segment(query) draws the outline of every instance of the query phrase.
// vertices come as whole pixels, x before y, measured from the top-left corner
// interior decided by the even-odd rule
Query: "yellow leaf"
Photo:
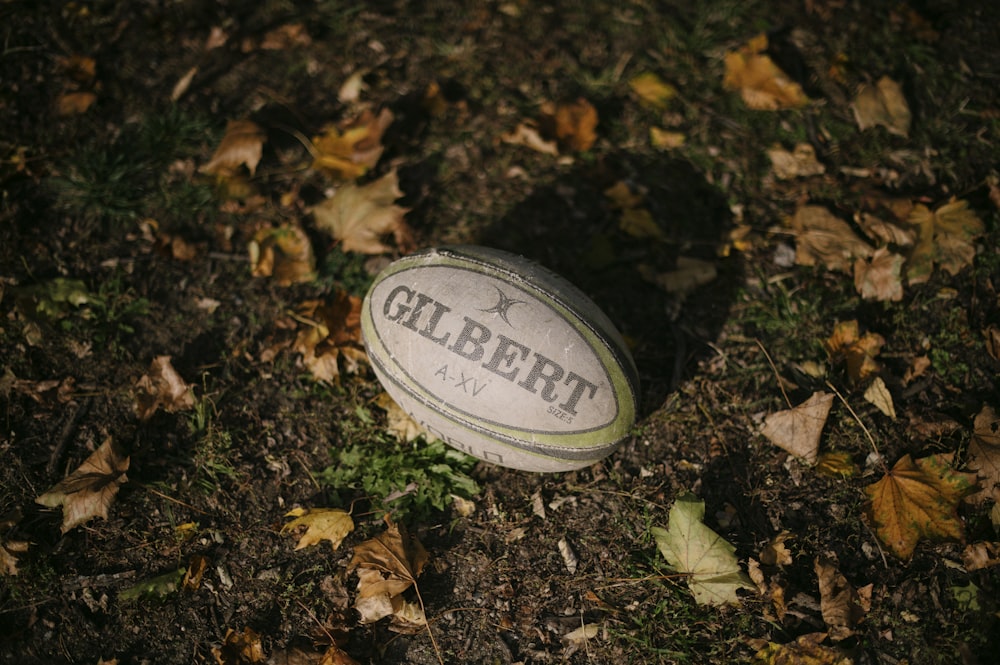
[[[312,281],[316,277],[315,260],[310,240],[303,230],[296,226],[287,225],[275,228],[267,227],[258,230],[248,245],[251,267],[251,274],[256,277],[273,277],[279,285],[284,286]]]
[[[553,112],[550,108],[543,108],[543,114],[551,113],[554,124],[555,137],[560,144],[572,150],[581,152],[589,150],[595,142],[597,137],[595,129],[598,123],[597,111],[590,102],[581,97],[574,101],[557,105]]]
[[[875,359],[885,342],[884,338],[880,335],[870,332],[860,335],[860,329],[857,320],[838,322],[832,335],[822,343],[833,362],[845,361],[847,369],[847,375],[853,381],[861,381],[879,372],[879,366]]]
[[[121,485],[128,481],[125,473],[129,467],[130,457],[118,454],[110,437],[73,472],[45,493],[36,498],[36,503],[53,508],[61,505],[63,510],[62,534],[95,517],[107,518],[108,509]]]
[[[392,251],[392,247],[384,243],[383,239],[391,235],[395,240],[397,248],[404,253],[413,248],[412,232],[403,219],[408,209],[393,204],[403,194],[398,185],[398,179],[395,169],[381,178],[363,186],[348,184],[341,186],[334,195],[313,208],[313,214],[318,228],[339,241],[344,252],[354,251],[366,254],[380,254]]]
[[[650,128],[650,142],[653,147],[662,150],[679,148],[685,144],[686,140],[686,136],[684,133],[665,130],[655,126]]]
[[[909,455],[902,457],[886,476],[864,489],[869,498],[866,511],[881,542],[896,556],[904,560],[910,558],[918,542],[923,538],[939,540],[946,539],[962,540],[964,534],[962,522],[957,514],[957,507],[962,498],[977,490],[975,473],[959,473],[951,467],[952,454],[938,454],[913,461]]]
[[[677,89],[672,85],[663,81],[659,76],[651,72],[646,72],[633,77],[629,82],[629,86],[643,105],[658,109],[666,108],[667,104],[677,93]]]
[[[265,657],[260,635],[247,626],[241,633],[229,628],[226,634],[221,647],[213,648],[212,652],[218,665],[245,665],[263,662]]]
[[[907,280],[910,285],[928,281],[935,264],[953,276],[970,264],[975,256],[974,240],[985,231],[985,226],[975,213],[969,209],[967,201],[953,199],[933,212],[921,204],[914,206],[907,221],[917,229],[917,240],[906,265]]]
[[[824,475],[841,478],[854,476],[857,472],[857,467],[853,462],[850,453],[839,451],[828,451],[819,456],[816,466],[816,471]]]
[[[807,464],[814,464],[817,459],[821,433],[826,421],[834,399],[834,395],[822,392],[816,392],[806,401],[794,408],[774,413],[766,417],[761,433],[777,446],[804,460]]]
[[[1000,419],[991,406],[984,406],[974,420],[974,430],[968,449],[968,468],[978,473],[978,477],[983,480],[983,492],[970,497],[971,501],[978,503],[989,497],[1000,504]]]
[[[245,166],[252,176],[261,158],[263,144],[266,139],[266,134],[262,128],[252,121],[244,119],[231,121],[227,124],[225,133],[210,161],[198,169],[201,173],[223,177],[229,177],[235,174],[239,166]]]
[[[295,549],[298,550],[319,543],[323,540],[329,540],[333,550],[337,550],[345,537],[354,530],[354,523],[349,513],[339,509],[318,508],[310,510],[282,527],[282,533],[289,532],[299,527],[306,527],[305,533],[300,537]]]
[[[858,125],[862,131],[878,125],[884,126],[891,133],[907,137],[911,123],[911,113],[900,84],[883,75],[875,85],[862,85],[851,107]]]
[[[764,52],[767,47],[767,38],[763,35],[759,35],[737,51],[725,54],[725,73],[723,85],[727,89],[739,91],[745,104],[752,109],[763,110],[773,110],[803,107],[810,101],[800,86],[789,78]]]
[[[813,633],[799,636],[795,641],[783,645],[771,642],[755,654],[753,661],[753,665],[853,665],[853,659],[834,648],[823,646],[822,642],[826,637],[827,633]]]
[[[741,570],[736,559],[734,547],[702,522],[705,510],[704,502],[689,493],[677,498],[669,514],[667,530],[653,526],[650,531],[656,541],[659,550],[673,569],[688,576],[687,582],[697,603],[714,605],[739,604],[738,589],[754,589],[751,581]]]
[[[393,114],[387,109],[382,109],[377,116],[367,109],[360,116],[340,125],[327,128],[324,133],[313,138],[314,160],[312,168],[335,178],[345,180],[354,180],[365,174],[371,168],[376,165],[384,149],[381,140],[384,133],[393,120]]]

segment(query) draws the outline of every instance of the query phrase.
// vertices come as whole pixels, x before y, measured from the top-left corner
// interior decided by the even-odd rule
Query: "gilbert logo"
[[[598,391],[598,384],[524,344],[501,333],[495,334],[487,325],[468,316],[460,316],[448,305],[405,285],[398,285],[391,289],[382,304],[381,311],[386,320],[394,323],[468,361],[479,363],[480,367],[553,405],[548,407],[547,413],[566,422],[578,413],[582,401],[593,400]],[[485,313],[496,314],[508,327],[515,328],[509,317],[513,308],[526,302],[510,298],[497,287],[498,301],[492,308],[477,310]],[[471,384],[465,384],[465,376],[459,376],[461,387],[467,392]]]

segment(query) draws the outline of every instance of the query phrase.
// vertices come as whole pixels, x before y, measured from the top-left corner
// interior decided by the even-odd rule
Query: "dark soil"
[[[864,514],[865,488],[881,475],[859,421],[872,432],[886,461],[952,451],[961,466],[976,412],[1000,404],[996,350],[988,351],[983,331],[1000,324],[997,160],[1000,137],[1000,12],[992,3],[819,1],[811,2],[347,2],[278,0],[265,2],[4,2],[0,7],[0,538],[17,568],[0,572],[0,663],[253,663],[221,649],[228,631],[254,630],[271,662],[291,663],[290,649],[318,655],[333,641],[360,663],[749,662],[763,645],[824,631],[814,559],[830,557],[855,588],[874,583],[871,610],[838,648],[855,663],[996,663],[999,567],[966,571],[960,542],[922,542],[908,562],[885,553]],[[313,226],[308,210],[332,185],[311,169],[301,141],[352,112],[336,91],[357,70],[365,71],[363,101],[394,112],[381,160],[367,180],[397,169],[418,247],[471,242],[522,253],[562,274],[591,295],[629,339],[642,381],[641,417],[634,434],[608,459],[582,471],[541,475],[469,463],[480,490],[470,517],[418,504],[385,504],[359,487],[334,487],[322,481],[348,447],[390,448],[376,378],[365,369],[332,385],[319,383],[288,350],[265,362],[260,356],[287,333],[297,303],[342,289],[362,296],[381,262],[341,250]],[[987,226],[972,266],[953,276],[939,271],[896,304],[862,301],[848,275],[778,261],[793,243],[782,223],[803,202],[821,203],[846,219],[875,193],[935,204],[964,197]],[[773,601],[747,591],[739,607],[698,607],[681,577],[671,573],[650,535],[683,490],[706,500],[706,523],[733,544],[744,568],[777,533],[790,532],[791,565],[764,566],[765,578],[783,586],[788,613],[778,618]],[[392,508],[432,556],[418,583],[433,633],[397,634],[385,622],[361,626],[352,610],[357,578],[347,568],[354,546],[384,530],[383,513]],[[848,454],[859,473],[834,479],[801,464],[756,433],[760,416],[786,407],[775,371],[796,403],[830,380],[855,410],[835,406],[821,445]],[[108,515],[61,534],[61,512],[34,503],[109,437],[132,463]],[[722,84],[724,55],[763,31],[772,34],[772,56],[817,101],[794,111],[751,111]],[[558,159],[500,140],[546,102],[584,97],[597,108],[599,141],[589,150]],[[899,417],[881,415],[821,348],[837,321],[852,319],[887,338],[880,359]],[[317,252],[318,278],[289,288],[250,274],[246,246],[258,228],[300,223]],[[268,131],[264,156],[244,196],[229,197],[196,169],[210,158],[229,119],[252,118]],[[909,137],[856,128],[848,105],[857,87],[885,75],[901,82],[915,117]],[[133,388],[155,357],[166,355],[195,392],[197,410],[136,418]],[[325,544],[298,550],[282,527],[292,507],[353,507],[357,528],[335,553]],[[670,268],[680,255],[717,261],[716,280],[681,299],[642,279],[637,265]],[[622,179],[639,192],[669,241],[656,244],[624,234],[604,190]],[[769,176],[768,147],[813,144],[827,174],[790,183]],[[59,279],[81,280],[91,301],[31,317],[40,287]],[[196,563],[208,561],[201,585],[127,598],[137,585]],[[627,81],[650,70],[679,91],[664,111],[640,105]],[[988,501],[960,507],[967,542],[998,540]],[[650,126],[684,132],[685,145],[668,152],[649,147]],[[56,103],[70,92],[93,92],[97,101],[82,113],[59,114]],[[926,354],[934,365],[913,383],[902,381],[914,358]],[[750,227],[750,243],[720,254],[735,226]],[[176,236],[195,248],[194,259],[178,260],[164,242]],[[600,628],[585,644],[561,639],[586,623]],[[300,38],[272,44],[275,29],[301,24]],[[570,573],[558,544],[565,538],[580,562]],[[423,100],[430,83],[439,84],[443,103],[432,108]],[[808,362],[830,365],[825,381],[800,370]],[[198,72],[176,102],[170,93],[194,66]],[[72,55],[93,58],[94,74],[73,67]],[[228,35],[217,49],[204,47],[214,27]]]

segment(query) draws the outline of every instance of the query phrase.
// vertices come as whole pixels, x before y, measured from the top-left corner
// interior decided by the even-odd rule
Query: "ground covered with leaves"
[[[263,3],[0,3],[0,419],[0,662],[11,663],[880,663],[991,663],[998,652],[1000,565],[1000,212],[1000,33],[996,3],[715,0],[708,2],[350,2],[277,0]],[[478,462],[426,438],[387,397],[370,371],[358,327],[359,301],[382,266],[416,249],[454,243],[482,244],[527,255],[572,280],[600,305],[628,339],[642,379],[641,418],[618,452],[588,469],[560,474],[521,473]]]

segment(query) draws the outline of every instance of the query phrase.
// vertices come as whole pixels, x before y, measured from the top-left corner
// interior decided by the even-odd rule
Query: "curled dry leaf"
[[[381,178],[363,186],[347,184],[339,188],[334,195],[312,209],[317,228],[341,242],[341,249],[346,252],[353,251],[366,254],[380,254],[390,252],[393,248],[382,241],[388,236],[392,235],[399,251],[405,253],[413,249],[412,231],[403,219],[409,210],[393,203],[404,195],[399,188],[397,173],[393,170]]]
[[[928,281],[935,264],[953,276],[971,264],[976,252],[975,241],[985,230],[985,225],[969,207],[967,201],[953,199],[933,212],[921,203],[913,207],[908,219],[909,223],[916,228],[917,240],[906,265],[907,282],[911,284],[922,283]]]
[[[869,499],[866,512],[880,541],[898,558],[905,560],[910,559],[918,542],[924,538],[939,540],[949,539],[962,540],[964,536],[963,524],[957,513],[957,505],[964,497],[977,491],[976,474],[959,472],[951,466],[953,454],[938,454],[916,460],[907,455],[900,459],[882,479],[864,489]]]
[[[863,396],[865,400],[872,404],[888,417],[892,419],[896,419],[896,413],[891,394],[881,377],[876,376],[872,383],[866,390]]]
[[[814,147],[807,143],[800,143],[794,146],[793,151],[788,151],[777,145],[768,149],[767,153],[772,165],[772,171],[777,179],[783,180],[820,175],[825,172],[825,167],[817,159]]]
[[[376,405],[386,411],[387,417],[387,428],[400,442],[411,442],[425,433],[424,429],[405,412],[385,391],[376,396]]]
[[[968,449],[968,468],[977,472],[978,476],[982,481],[984,491],[970,497],[970,501],[980,503],[985,499],[990,498],[1000,504],[1000,420],[992,407],[984,406],[974,420],[973,433]]]
[[[347,374],[356,374],[367,360],[361,341],[360,316],[362,300],[343,291],[338,291],[325,300],[312,300],[304,302],[298,308],[297,319],[302,325],[291,347],[293,351],[301,354],[303,363],[317,380],[329,382],[337,381],[342,371]]]
[[[519,123],[513,131],[501,135],[501,140],[505,143],[516,145],[522,145],[538,152],[555,156],[559,154],[558,147],[555,140],[549,140],[542,138],[540,130],[536,122],[530,120]]]
[[[312,281],[316,277],[315,260],[311,243],[308,237],[302,229],[296,226],[288,225],[276,228],[268,227],[258,230],[248,245],[248,250],[251,267],[251,274],[256,277],[273,277],[278,284],[283,286]]]
[[[354,605],[361,615],[361,623],[371,623],[403,609],[405,604],[401,594],[414,584],[428,560],[428,553],[417,539],[409,535],[403,526],[392,522],[386,517],[387,528],[385,532],[358,545],[348,568],[358,572],[358,597]]]
[[[212,652],[218,665],[245,665],[263,662],[265,658],[260,635],[247,626],[241,633],[229,628],[220,648],[213,648]]]
[[[815,392],[808,400],[793,408],[771,414],[766,417],[761,432],[772,443],[810,464],[814,464],[817,460],[821,434],[834,400],[834,395],[823,392]]]
[[[905,258],[890,251],[885,246],[875,250],[869,258],[856,258],[854,266],[854,281],[857,292],[866,300],[887,301],[897,302],[903,299],[902,270]]]
[[[224,135],[210,161],[199,169],[200,173],[225,177],[235,176],[238,167],[245,166],[252,176],[261,160],[263,145],[266,140],[266,134],[262,128],[251,120],[243,119],[228,122]]]
[[[381,141],[384,133],[395,117],[388,109],[383,108],[377,116],[367,109],[357,117],[345,123],[327,128],[324,133],[313,138],[314,159],[312,168],[335,178],[345,180],[355,180],[363,175],[376,165],[384,149]]]
[[[110,437],[78,467],[78,468],[48,491],[36,498],[37,503],[52,508],[63,506],[62,534],[77,526],[95,517],[107,518],[108,510],[121,485],[127,482],[126,472],[129,466],[130,458],[117,452]]]
[[[766,565],[773,565],[786,566],[792,564],[792,558],[791,553],[785,543],[794,536],[789,531],[782,531],[769,541],[769,543],[760,551],[760,562]]]
[[[818,579],[821,611],[823,619],[829,629],[829,637],[835,641],[840,641],[854,634],[853,627],[859,623],[870,608],[871,584],[861,590],[855,589],[841,573],[833,562],[824,557],[817,557],[814,562],[814,569]]]
[[[765,52],[768,47],[768,38],[762,34],[751,40],[737,51],[726,53],[723,86],[727,89],[739,91],[744,102],[749,108],[759,110],[773,110],[803,107],[810,101],[799,84],[790,79],[771,59]]]
[[[0,540],[0,575],[16,576],[18,574],[17,561],[17,554],[27,552],[30,544],[26,541]]]
[[[859,128],[863,131],[871,127],[881,125],[891,133],[906,137],[909,131],[912,119],[909,107],[900,85],[889,77],[884,76],[874,85],[866,84],[861,86],[851,106]]]
[[[323,540],[331,541],[332,550],[337,550],[345,537],[353,531],[355,525],[349,513],[340,509],[326,508],[317,508],[306,510],[299,509],[290,512],[285,516],[292,516],[296,518],[282,527],[282,533],[290,532],[300,527],[306,527],[306,531],[301,535],[295,548],[297,550],[319,543]]]
[[[962,551],[962,561],[967,571],[972,571],[990,567],[1000,565],[1000,542],[977,542],[969,545]]]
[[[834,215],[823,206],[806,205],[799,208],[791,220],[791,225],[796,237],[796,263],[803,266],[822,265],[831,270],[850,271],[856,259],[871,256],[873,248],[856,235],[848,223]]]
[[[859,324],[856,320],[838,322],[834,328],[833,335],[822,343],[833,363],[845,361],[848,377],[853,381],[860,381],[872,376],[879,371],[879,366],[875,359],[885,342],[884,338],[876,333],[868,332],[861,336]]]
[[[170,413],[191,409],[195,404],[192,385],[186,383],[172,366],[170,356],[159,356],[152,361],[149,370],[135,384],[135,411],[140,420],[148,420],[159,407]]]

